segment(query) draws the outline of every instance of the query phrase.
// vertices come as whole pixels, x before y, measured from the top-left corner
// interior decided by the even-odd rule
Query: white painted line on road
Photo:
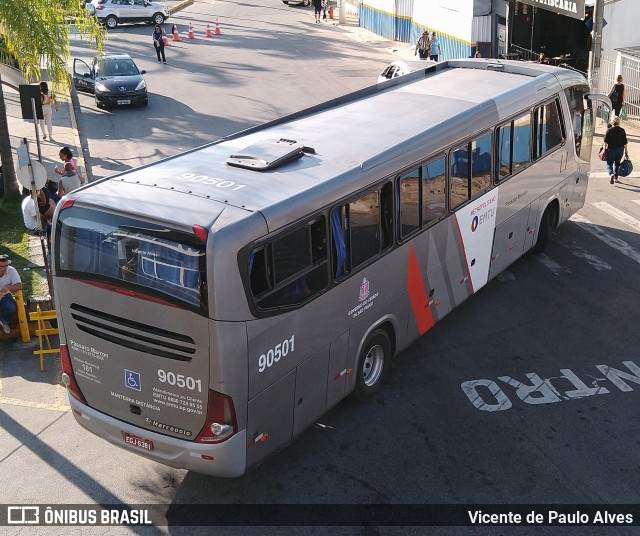
[[[559,264],[545,254],[541,254],[534,257],[547,268],[555,275],[560,275],[568,273],[572,273],[570,269]]]
[[[613,270],[612,266],[605,261],[594,255],[588,252],[583,248],[576,244],[575,242],[567,240],[560,240],[560,243],[564,245],[574,255],[590,264],[597,270]]]
[[[640,206],[640,199],[631,200],[634,201],[632,202],[639,204]]]
[[[60,404],[56,404],[42,403],[18,399],[0,397],[0,405],[4,404],[11,405],[27,407],[39,409],[45,409],[66,412],[71,410],[70,405]]]
[[[585,230],[601,240],[611,247],[640,264],[640,255],[625,241],[611,235],[599,225],[593,223],[586,218],[576,213],[569,219]]]
[[[640,233],[640,221],[633,217],[620,210],[606,202],[598,202],[593,204],[593,206],[601,210],[607,214],[617,219],[623,223],[633,228]]]

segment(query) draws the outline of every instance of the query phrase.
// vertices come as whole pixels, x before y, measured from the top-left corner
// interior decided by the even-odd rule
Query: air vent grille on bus
[[[107,341],[145,353],[181,361],[191,361],[192,357],[196,350],[194,340],[190,337],[171,331],[147,325],[83,306],[76,304],[71,304],[72,316],[80,330]]]

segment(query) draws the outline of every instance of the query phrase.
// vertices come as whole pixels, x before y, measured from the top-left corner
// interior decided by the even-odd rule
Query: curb
[[[195,0],[183,0],[183,1],[172,7],[168,9],[169,14],[172,15],[177,12],[195,3]]]

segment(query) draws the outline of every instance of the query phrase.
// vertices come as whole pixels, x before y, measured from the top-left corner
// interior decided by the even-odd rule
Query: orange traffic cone
[[[209,38],[214,36],[213,35],[213,34],[209,24],[207,22],[206,32],[205,37]]]
[[[189,27],[188,38],[191,39],[195,39],[195,37],[193,27],[191,23],[190,23]]]
[[[166,32],[164,28],[162,30],[163,37],[163,42],[165,46],[170,46],[170,43],[166,34]]]
[[[215,33],[215,35],[221,35],[221,32],[218,20],[216,17]]]
[[[181,41],[181,38],[180,38],[177,25],[174,25],[173,28],[173,41]]]

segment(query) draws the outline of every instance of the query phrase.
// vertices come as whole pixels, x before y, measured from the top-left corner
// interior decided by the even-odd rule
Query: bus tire
[[[391,344],[387,333],[381,329],[376,329],[367,338],[361,350],[357,365],[355,385],[353,396],[357,401],[365,401],[369,399],[377,393],[381,387],[383,383],[390,365],[391,353]]]
[[[552,221],[551,213],[553,209],[549,205],[545,210],[541,219],[540,225],[538,230],[536,242],[531,251],[535,254],[541,254],[545,250],[551,233]]]

